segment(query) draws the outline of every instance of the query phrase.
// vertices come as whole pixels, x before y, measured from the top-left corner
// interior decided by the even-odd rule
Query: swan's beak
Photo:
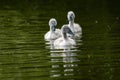
[[[73,16],[68,16],[68,21],[72,21],[73,20]]]
[[[72,35],[73,37],[75,35],[71,30],[69,27],[68,32],[68,33]]]
[[[55,26],[52,26],[52,30],[55,31]]]
[[[70,15],[70,21],[74,20],[73,19],[72,15],[71,17]]]

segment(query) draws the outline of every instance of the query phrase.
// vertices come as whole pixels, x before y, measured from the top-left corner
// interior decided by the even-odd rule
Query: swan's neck
[[[70,21],[69,20],[69,25],[73,25],[74,24],[74,20]]]
[[[68,33],[63,33],[62,35],[64,40],[67,40],[68,39],[67,34]]]
[[[69,21],[69,26],[73,33],[74,31],[74,19],[73,21]]]
[[[54,31],[53,28],[55,26],[51,26],[50,29],[50,33],[55,33],[55,29]]]

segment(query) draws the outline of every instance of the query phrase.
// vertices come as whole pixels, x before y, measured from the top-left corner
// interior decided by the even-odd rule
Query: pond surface
[[[0,80],[119,80],[120,78],[119,76],[120,72],[120,27],[120,16],[109,11],[110,9],[113,10],[109,7],[106,7],[105,4],[101,4],[101,8],[99,5],[98,8],[99,8],[101,13],[98,12],[97,8],[90,7],[88,6],[92,6],[92,4],[87,6],[87,3],[80,3],[84,5],[79,6],[78,8],[79,4],[70,6],[73,8],[69,8],[69,6],[65,4],[64,5],[65,7],[60,8],[60,4],[49,5],[41,5],[41,9],[40,7],[39,10],[31,10],[25,11],[8,9],[6,10],[0,10]],[[80,24],[82,28],[83,32],[82,33],[82,37],[76,40],[77,45],[72,48],[68,49],[54,49],[50,42],[44,40],[44,35],[49,29],[48,23],[49,19],[53,17],[57,19],[58,23],[57,28],[61,28],[62,25],[68,23],[67,18],[67,13],[70,9],[74,11],[76,16],[75,18],[75,22]],[[92,8],[93,8],[93,12],[89,11],[92,10]],[[53,6],[58,6],[56,7]]]

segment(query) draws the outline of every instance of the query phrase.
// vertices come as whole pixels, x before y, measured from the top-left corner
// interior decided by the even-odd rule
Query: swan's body
[[[80,37],[82,33],[82,29],[79,24],[75,23],[74,22],[75,15],[73,11],[69,11],[67,15],[67,16],[69,23],[68,25],[69,27],[75,35],[75,37]]]
[[[55,28],[57,24],[57,23],[56,19],[52,18],[53,19],[50,19],[49,23],[50,29],[44,36],[45,39],[48,40],[54,40],[60,37],[61,37],[61,30],[59,29],[55,29]]]
[[[54,46],[58,48],[72,46],[76,44],[76,42],[75,41],[67,36],[67,33],[74,35],[73,33],[67,25],[63,25],[63,28],[62,26],[61,31],[62,37],[59,38],[54,41]]]

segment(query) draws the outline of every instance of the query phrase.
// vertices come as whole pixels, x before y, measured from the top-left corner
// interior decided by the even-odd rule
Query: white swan
[[[55,28],[57,24],[57,22],[55,18],[51,18],[49,21],[50,30],[44,35],[44,38],[47,40],[54,40],[60,37],[61,37],[61,31],[62,30],[58,29]]]
[[[75,37],[81,37],[82,31],[82,29],[79,24],[75,23],[74,22],[75,15],[73,11],[69,11],[67,15],[67,16],[69,23],[68,25],[69,27],[75,35]]]
[[[59,38],[54,41],[54,46],[57,48],[62,48],[72,46],[76,44],[76,42],[72,39],[67,36],[67,33],[74,35],[74,34],[68,26],[69,25],[63,25],[61,29],[61,31],[62,37]]]

